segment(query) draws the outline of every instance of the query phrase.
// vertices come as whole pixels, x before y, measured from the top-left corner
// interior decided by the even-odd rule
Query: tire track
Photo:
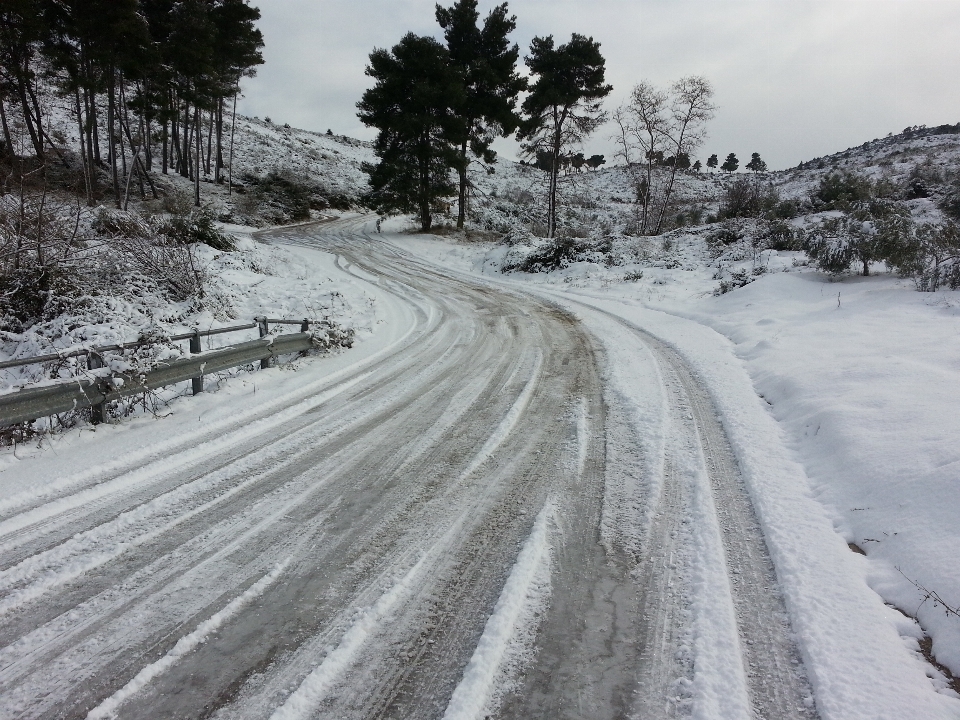
[[[752,714],[757,718],[807,720],[818,717],[798,649],[792,638],[788,616],[770,555],[731,447],[710,396],[674,349],[631,323],[588,304],[575,303],[585,311],[598,314],[634,335],[652,354],[659,371],[675,436],[673,441],[689,444],[704,472],[716,514],[735,619],[745,684]],[[629,714],[638,717],[682,717],[692,709],[690,689],[695,687],[697,662],[729,662],[720,658],[703,658],[691,653],[691,598],[685,595],[692,589],[683,587],[700,546],[686,525],[691,514],[690,504],[698,491],[696,484],[684,479],[668,448],[656,513],[643,541],[643,561],[637,579],[641,601],[638,610],[644,621],[638,640],[640,651],[637,693]]]

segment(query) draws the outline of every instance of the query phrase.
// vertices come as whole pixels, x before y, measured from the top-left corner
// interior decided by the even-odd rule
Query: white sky
[[[960,0],[511,0],[508,5],[519,21],[513,38],[525,55],[532,36],[553,34],[560,44],[576,31],[598,40],[607,62],[607,79],[614,87],[608,105],[612,109],[622,102],[634,84],[643,78],[665,86],[682,75],[701,74],[714,82],[719,110],[700,155],[736,153],[743,163],[757,151],[777,170],[915,125],[960,122],[960,55],[957,42],[960,25]],[[442,37],[434,19],[434,0],[251,0],[262,12],[266,62],[255,79],[245,81],[241,112],[300,127],[371,139],[375,133],[357,121],[355,105],[371,80],[363,73],[373,47],[391,47],[408,31]],[[602,152],[612,159],[611,127],[601,129],[586,146],[587,153]],[[516,143],[499,142],[502,155],[515,157]],[[498,2],[480,0],[482,17]]]

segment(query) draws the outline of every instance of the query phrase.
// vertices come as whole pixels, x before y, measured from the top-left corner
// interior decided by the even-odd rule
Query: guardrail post
[[[98,403],[91,405],[91,420],[92,424],[99,424],[104,422],[105,414],[105,403]],[[97,353],[91,350],[87,354],[87,365],[89,370],[95,370],[104,367],[102,357]],[[99,388],[100,384],[99,382],[94,386]]]
[[[309,319],[304,318],[302,322],[301,327],[301,332],[309,332],[310,327],[310,323]]]
[[[254,318],[258,325],[260,338],[266,337],[269,333],[269,328],[266,316],[259,316]],[[269,369],[271,366],[272,355],[261,360],[261,370]]]
[[[194,334],[189,340],[190,354],[197,354],[202,351],[200,331],[198,327],[194,329]],[[203,392],[203,376],[202,374],[197,377],[192,378],[192,391],[194,396]]]

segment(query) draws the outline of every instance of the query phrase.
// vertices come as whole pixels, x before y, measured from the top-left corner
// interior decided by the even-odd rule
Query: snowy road
[[[453,276],[363,232],[363,219],[272,232],[274,241],[313,246],[337,254],[342,270],[371,283],[390,299],[394,338],[362,365],[335,375],[287,405],[270,403],[179,448],[174,442],[125,464],[106,457],[100,465],[78,467],[44,493],[0,501],[0,717],[430,718],[537,717],[807,718],[815,716],[765,543],[711,400],[675,351],[634,327],[594,309],[591,325],[619,339],[616,350],[600,344],[574,315],[534,296]],[[614,371],[641,390],[631,398],[610,390]]]

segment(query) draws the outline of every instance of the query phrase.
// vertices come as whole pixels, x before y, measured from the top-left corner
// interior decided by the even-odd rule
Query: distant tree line
[[[52,83],[71,106],[79,137],[78,155],[82,168],[84,191],[90,205],[100,196],[98,169],[108,170],[114,203],[121,208],[135,178],[142,194],[157,163],[165,174],[171,170],[195,181],[195,202],[198,206],[201,173],[221,183],[228,159],[224,155],[224,107],[228,99],[237,97],[240,79],[262,63],[263,38],[255,24],[261,14],[245,0],[3,0],[0,10],[0,115],[4,154],[16,153],[7,107],[21,119],[37,159],[43,167],[49,149],[55,149],[40,94],[42,83]]]
[[[516,17],[509,14],[507,3],[496,6],[481,23],[476,0],[459,0],[451,7],[435,6],[436,20],[444,32],[445,45],[433,38],[408,33],[390,50],[374,49],[366,73],[376,81],[357,104],[361,121],[379,131],[374,147],[379,162],[364,164],[371,185],[366,201],[380,212],[415,212],[424,231],[431,229],[434,213],[444,205],[444,198],[458,192],[458,227],[464,227],[469,187],[467,169],[476,158],[490,170],[497,157],[491,146],[495,138],[516,133],[525,153],[548,173],[547,210],[548,237],[554,237],[557,229],[557,184],[561,167],[599,166],[604,161],[599,155],[588,160],[570,150],[605,120],[600,103],[613,88],[604,83],[605,63],[596,41],[574,33],[568,43],[557,46],[552,36],[534,38],[525,61],[531,75],[530,81],[518,74],[519,47],[509,42],[509,34],[516,29]],[[529,92],[518,110],[519,94]],[[451,173],[457,173],[459,184],[452,183]]]

